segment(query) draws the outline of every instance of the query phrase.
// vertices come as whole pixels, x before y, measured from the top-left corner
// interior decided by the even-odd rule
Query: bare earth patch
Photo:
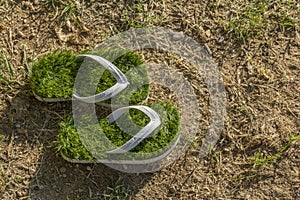
[[[296,0],[266,1],[230,1],[226,0],[194,1],[173,1],[169,0],[157,1],[84,1],[66,0],[22,1],[0,0],[0,195],[1,199],[129,199],[300,199],[300,45],[300,3]],[[61,103],[43,103],[36,100],[31,92],[28,79],[31,63],[38,57],[48,52],[59,49],[79,51],[93,48],[106,38],[130,29],[155,26],[164,27],[183,32],[204,46],[211,55],[222,75],[227,94],[227,115],[222,135],[212,152],[204,158],[198,159],[199,147],[209,125],[209,95],[201,77],[193,76],[194,69],[180,59],[161,53],[141,52],[146,60],[159,63],[164,61],[181,72],[191,82],[198,97],[201,110],[201,121],[199,133],[187,153],[174,163],[162,170],[152,174],[126,174],[115,171],[103,165],[71,164],[62,159],[55,149],[55,138],[59,130],[59,123],[65,115],[71,112],[71,104],[67,102]],[[176,101],[169,90],[157,85],[151,85],[152,92],[148,100]]]

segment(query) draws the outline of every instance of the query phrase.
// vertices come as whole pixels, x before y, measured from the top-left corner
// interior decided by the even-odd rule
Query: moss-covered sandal
[[[84,70],[91,73],[85,73],[83,77],[81,77],[84,81],[85,88],[91,89],[88,86],[96,83],[95,91],[88,91],[88,93],[100,94],[112,87],[117,83],[117,79],[108,68],[98,67],[104,63],[99,63],[95,66],[87,65],[83,65],[86,59],[82,60],[83,56],[79,56],[70,51],[56,51],[41,57],[33,63],[31,77],[30,81],[32,90],[35,97],[39,100],[47,102],[51,102],[71,100],[74,92],[74,86],[79,70],[86,67]],[[90,55],[100,56],[107,60],[113,60],[112,64],[116,66],[121,73],[125,75],[129,83],[126,89],[122,88],[124,92],[113,93],[121,96],[117,99],[127,100],[128,93],[130,92],[129,104],[135,104],[143,102],[147,99],[149,91],[149,80],[146,68],[140,55],[138,55],[132,52],[127,52],[120,50],[99,50],[87,53]],[[110,100],[109,99],[103,102],[109,104]],[[86,69],[93,67],[94,71]],[[81,95],[83,96],[88,95],[83,93]]]
[[[158,161],[154,158],[161,159],[169,154],[171,150],[175,147],[179,139],[178,133],[180,124],[180,116],[178,111],[172,104],[154,104],[146,106],[131,106],[118,109],[113,112],[107,117],[99,120],[97,124],[89,123],[92,121],[91,116],[81,116],[77,122],[75,127],[73,118],[67,117],[60,125],[60,132],[57,137],[57,147],[59,151],[66,160],[77,163],[88,163],[97,162],[106,164],[112,163],[117,164],[121,161],[122,164],[133,164],[141,161],[144,163]]]

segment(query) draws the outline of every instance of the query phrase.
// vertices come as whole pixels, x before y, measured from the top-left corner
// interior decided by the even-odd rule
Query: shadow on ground
[[[30,185],[30,197],[33,199],[117,199],[124,199],[135,194],[144,184],[151,175],[141,174],[143,175],[125,174],[111,169],[101,164],[94,165],[66,163],[61,157],[57,157],[52,151],[46,151],[42,157],[39,169],[33,178]]]
[[[116,171],[101,164],[76,164],[67,162],[56,152],[55,145],[55,140],[59,130],[59,124],[64,116],[71,113],[71,102],[49,103],[40,102],[34,98],[29,86],[25,85],[19,89],[17,94],[11,94],[8,92],[3,102],[6,107],[1,114],[1,119],[0,123],[2,136],[1,139],[0,152],[2,168],[0,183],[1,189],[1,196],[5,199],[40,199],[44,200],[51,199],[63,200],[70,199],[110,199],[116,197],[123,199],[135,195],[143,186],[152,175],[150,174],[127,174]]]

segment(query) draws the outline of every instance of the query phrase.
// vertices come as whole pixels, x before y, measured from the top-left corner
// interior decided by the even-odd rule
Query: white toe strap
[[[115,121],[119,118],[127,111],[132,108],[137,109],[141,111],[147,115],[150,119],[150,122],[142,129],[123,145],[113,150],[105,152],[109,154],[116,153],[125,153],[129,151],[135,147],[146,138],[152,134],[161,124],[161,121],[159,116],[154,110],[149,107],[145,106],[130,106],[126,107],[123,107],[118,109],[113,112],[107,117],[110,124],[111,123]]]
[[[104,58],[100,57],[101,56],[86,54],[81,54],[83,55],[78,55],[77,58],[82,59],[87,58],[85,57],[90,58],[94,60],[100,64],[106,69],[116,78],[117,82],[115,85],[108,89],[98,94],[86,97],[82,97],[75,93],[72,95],[77,99],[83,101],[87,103],[94,103],[106,100],[118,94],[126,88],[129,84],[129,83],[125,75],[114,65],[109,61]]]

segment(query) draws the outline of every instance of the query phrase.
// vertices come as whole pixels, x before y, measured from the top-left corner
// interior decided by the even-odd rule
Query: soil
[[[300,199],[300,138],[300,82],[300,3],[296,0],[285,0],[268,2],[260,1],[230,1],[226,0],[190,1],[155,1],[151,0],[135,1],[75,1],[69,0],[21,1],[1,0],[0,5],[0,40],[1,54],[6,55],[11,67],[11,72],[4,58],[0,61],[0,199],[40,199],[44,200],[91,199]],[[79,52],[86,49],[92,49],[106,38],[130,29],[156,26],[163,27],[182,32],[200,43],[211,55],[223,78],[227,97],[227,113],[223,130],[221,136],[213,150],[204,158],[199,158],[199,146],[209,126],[209,94],[201,78],[193,76],[193,69],[184,68],[185,63],[176,65],[193,86],[201,107],[201,121],[199,133],[188,151],[175,162],[158,172],[150,174],[127,174],[113,170],[101,164],[76,164],[65,161],[55,150],[55,138],[59,130],[59,123],[71,110],[71,102],[49,103],[41,102],[35,99],[29,85],[30,64],[37,58],[45,53],[59,49],[67,49]],[[151,84],[150,102],[158,98],[167,101],[173,98],[171,93],[165,88]],[[153,60],[154,55],[158,57],[158,62],[172,63],[181,61],[165,55],[146,52],[143,55],[146,61]],[[252,9],[263,4],[263,16],[260,9]]]

